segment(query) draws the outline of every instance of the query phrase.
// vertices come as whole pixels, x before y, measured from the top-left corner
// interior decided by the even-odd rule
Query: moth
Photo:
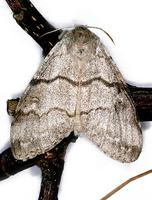
[[[25,161],[50,150],[66,137],[73,131],[78,136],[86,136],[106,154],[112,158],[121,162],[131,162],[137,160],[142,148],[142,136],[141,127],[139,123],[133,101],[128,92],[127,86],[122,76],[112,58],[99,38],[87,28],[83,26],[78,26],[64,34],[62,38],[49,53],[29,84],[20,100],[15,112],[15,118],[12,123],[11,128],[11,137],[12,151],[16,159]]]

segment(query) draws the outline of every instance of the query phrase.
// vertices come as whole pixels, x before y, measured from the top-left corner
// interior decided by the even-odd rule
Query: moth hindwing
[[[49,150],[58,144],[61,140],[69,135],[73,130],[76,135],[85,135],[104,152],[111,157],[122,162],[131,162],[137,159],[141,151],[142,145],[142,137],[141,130],[136,114],[133,102],[127,92],[126,84],[111,57],[98,37],[86,28],[82,27],[77,27],[63,36],[62,40],[57,43],[47,56],[25,91],[16,109],[16,116],[12,124],[11,131],[11,137],[12,149],[14,156],[18,159],[25,160],[32,158]]]

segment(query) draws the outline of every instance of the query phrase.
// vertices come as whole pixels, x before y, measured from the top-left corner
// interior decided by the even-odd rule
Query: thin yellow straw
[[[117,192],[124,187],[130,183],[138,179],[143,177],[144,176],[148,175],[148,174],[152,173],[152,169],[150,170],[149,170],[145,172],[131,178],[124,182],[118,186],[113,190],[106,195],[102,198],[99,200],[106,200]]]

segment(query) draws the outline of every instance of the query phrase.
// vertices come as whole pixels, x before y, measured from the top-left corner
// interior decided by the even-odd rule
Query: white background
[[[123,75],[127,81],[138,86],[152,86],[152,13],[151,9],[152,7],[151,0],[114,0],[79,0],[75,1],[67,0],[38,0],[32,0],[34,4],[49,21],[58,27],[73,26],[77,24],[85,24],[104,28],[113,38],[116,44],[115,47],[111,42],[107,36],[100,31],[94,30],[100,37],[102,42],[107,46]],[[76,143],[70,145],[66,158],[66,162],[59,194],[59,200],[98,200],[108,192],[123,181],[139,173],[152,168],[152,122],[143,123],[143,131],[144,143],[142,152],[139,158],[136,162],[129,164],[122,164],[107,157],[85,138],[79,138]],[[4,0],[2,0],[0,6],[0,100],[0,150],[2,151],[9,146],[9,139],[10,119],[7,114],[6,109],[6,103],[7,99],[17,97],[22,93],[36,70],[42,61],[41,49],[16,23],[11,14],[11,12]],[[7,200],[13,199],[17,200],[37,200],[39,194],[41,175],[40,170],[36,167],[24,171],[0,183],[0,200]],[[127,200],[132,199],[145,200],[152,199],[152,175],[149,175],[131,184],[113,196],[110,200]]]

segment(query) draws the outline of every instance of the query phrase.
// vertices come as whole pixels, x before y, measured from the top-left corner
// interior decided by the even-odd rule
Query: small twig
[[[135,103],[135,105],[137,112],[139,116],[140,121],[152,121],[152,88],[147,88],[137,87],[129,85],[128,85],[131,95]]]
[[[58,198],[58,191],[61,178],[64,166],[64,159],[67,147],[71,142],[75,142],[77,138],[78,137],[74,136],[74,133],[71,133],[71,135],[63,140],[62,142],[49,152],[44,155],[41,156],[41,159],[36,162],[37,165],[41,168],[42,172],[42,178],[41,189],[40,193],[39,200],[57,200]]]
[[[19,172],[35,165],[35,162],[37,158],[30,160],[29,160],[25,162],[17,160],[13,157],[12,153],[10,148],[9,148],[6,150],[1,154],[0,155],[0,181],[5,179]]]
[[[39,200],[57,200],[58,190],[64,165],[64,157],[68,146],[71,142],[75,142],[77,138],[72,132],[69,137],[66,138],[59,144],[54,148],[48,152],[37,157],[33,159],[28,160],[24,162],[22,161],[16,160],[13,156],[10,148],[5,151],[1,154],[0,155],[0,180],[3,180],[17,173],[35,165],[36,165],[41,168],[42,174],[42,178],[41,189],[40,193]]]
[[[134,181],[147,175],[151,173],[152,173],[152,170],[149,170],[145,172],[131,178],[124,182],[118,186],[113,190],[107,194],[107,195],[100,199],[101,200],[106,200],[117,192],[124,187],[130,183]]]
[[[52,47],[59,41],[58,36],[60,35],[61,31],[56,31],[56,32],[51,34],[51,38],[50,39],[50,35],[45,37],[41,38],[41,36],[48,32],[55,30],[55,28],[47,22],[47,21],[38,11],[29,0],[6,0],[6,1],[13,12],[13,15],[16,21],[32,38],[41,46],[43,50],[45,55],[49,52]]]

